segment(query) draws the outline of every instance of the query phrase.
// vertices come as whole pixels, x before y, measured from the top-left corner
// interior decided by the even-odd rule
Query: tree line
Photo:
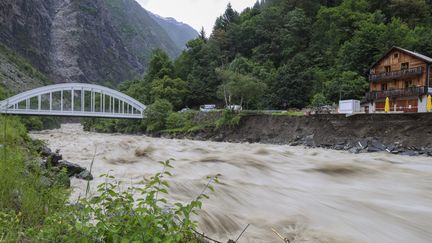
[[[177,59],[172,60],[161,50],[154,51],[149,64],[149,69],[144,78],[121,83],[119,89],[146,104],[151,104],[160,99],[166,99],[176,110],[186,107],[197,107],[202,104],[215,103],[222,106],[236,104],[248,109],[276,109],[301,108],[311,105],[329,104],[347,98],[361,99],[368,88],[367,71],[370,65],[392,46],[398,46],[427,55],[432,56],[432,0],[262,0],[238,14],[229,3],[224,13],[216,21],[213,31],[208,37],[203,29],[197,38],[188,42],[187,47]]]

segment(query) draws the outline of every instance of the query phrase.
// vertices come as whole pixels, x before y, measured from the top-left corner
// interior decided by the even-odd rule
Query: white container
[[[361,112],[360,101],[358,100],[340,100],[339,103],[339,113],[344,114],[350,114],[357,113]]]

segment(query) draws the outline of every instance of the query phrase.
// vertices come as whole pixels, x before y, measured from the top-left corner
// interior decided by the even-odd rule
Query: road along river
[[[31,133],[33,138],[46,140],[52,149],[60,149],[65,159],[89,168],[95,149],[96,153],[93,175],[97,178],[91,183],[93,188],[102,181],[98,176],[109,171],[119,179],[138,185],[147,177],[161,170],[160,161],[174,158],[172,171],[174,175],[170,180],[170,196],[177,201],[188,202],[199,194],[207,182],[206,177],[221,173],[221,185],[215,185],[215,193],[209,193],[211,198],[206,200],[198,218],[201,231],[212,237],[226,242],[228,238],[235,239],[247,224],[251,224],[239,242],[283,242],[275,236],[271,229],[275,229],[293,242],[326,242],[330,243],[347,242],[407,243],[432,242],[432,158],[399,156],[382,153],[354,155],[346,152],[318,149],[307,149],[283,145],[239,144],[184,140],[173,140],[141,136],[84,132],[79,124],[63,124],[61,129]],[[73,179],[74,198],[85,191],[86,182]]]

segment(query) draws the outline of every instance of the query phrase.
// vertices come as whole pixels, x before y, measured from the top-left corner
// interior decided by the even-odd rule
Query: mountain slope
[[[181,22],[176,21],[175,19],[170,17],[166,18],[160,16],[156,14],[149,12],[150,16],[167,32],[170,37],[176,44],[179,49],[184,49],[185,47],[187,42],[192,39],[197,37],[199,34],[197,31],[190,26]]]
[[[156,48],[164,49],[174,59],[181,51],[180,44],[176,43],[175,35],[169,35],[165,29],[151,17],[149,13],[133,0],[1,0],[0,5],[0,42],[26,58],[36,67],[57,83],[68,82],[105,83],[117,83],[127,80],[142,77],[146,69],[150,54]]]
[[[7,48],[0,44],[0,86],[5,87],[7,91],[13,92],[13,94],[32,89],[38,87],[46,85],[51,84],[51,81],[38,71],[30,64],[26,60]]]

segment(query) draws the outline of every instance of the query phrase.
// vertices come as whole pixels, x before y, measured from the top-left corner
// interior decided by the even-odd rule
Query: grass
[[[32,161],[32,158],[36,153],[34,149],[33,142],[28,136],[25,128],[18,118],[2,116],[0,119],[0,141],[1,145],[0,154],[0,239],[7,242],[20,240],[20,235],[23,228],[31,227],[39,225],[44,221],[44,218],[54,212],[61,211],[65,204],[68,196],[68,191],[58,184],[54,183],[52,187],[46,187],[46,181],[56,179],[50,176],[37,165],[37,161]],[[59,174],[58,180],[62,175]]]
[[[0,53],[10,62],[16,65],[20,71],[24,73],[28,76],[30,77],[41,81],[41,83],[45,85],[51,84],[54,83],[36,69],[24,58],[19,55],[15,52],[0,44]]]
[[[299,117],[304,116],[304,113],[300,111],[288,111],[286,112],[275,112],[270,114],[273,116],[282,116]]]

